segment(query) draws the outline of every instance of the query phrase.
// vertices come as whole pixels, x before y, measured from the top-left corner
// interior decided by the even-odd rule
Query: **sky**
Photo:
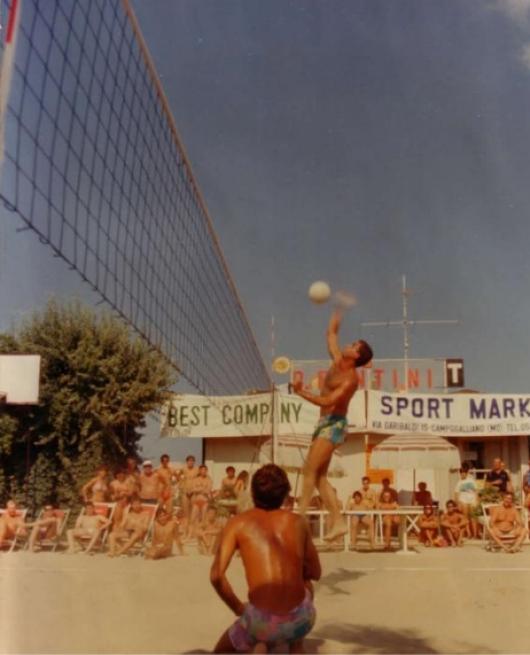
[[[530,1],[351,0],[347,2],[284,0],[133,0],[133,5],[263,357],[271,358],[271,316],[275,320],[274,353],[300,359],[326,358],[324,334],[330,307],[311,304],[306,293],[313,280],[325,280],[334,288],[354,292],[359,302],[343,321],[343,339],[367,338],[379,358],[402,357],[403,332],[398,328],[361,328],[361,322],[401,319],[401,276],[407,275],[410,319],[457,319],[458,325],[416,326],[410,331],[410,357],[463,357],[467,386],[487,392],[530,393],[530,372],[528,343],[530,258],[530,158]],[[3,210],[0,231],[0,328],[6,330],[52,295],[81,297],[94,304],[98,299],[29,231],[16,231],[21,225],[16,217]],[[156,442],[156,427],[150,429],[149,456],[159,455],[168,441]]]

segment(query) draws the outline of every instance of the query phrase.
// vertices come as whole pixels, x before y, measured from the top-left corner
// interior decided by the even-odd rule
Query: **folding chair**
[[[13,538],[4,539],[4,541],[0,548],[2,549],[6,549],[10,552],[14,551],[18,547],[23,547],[27,538],[27,534],[25,535],[17,530]],[[16,516],[21,518],[25,521],[28,512],[28,508],[16,508]],[[0,508],[0,520],[3,516],[8,511],[4,508]]]
[[[502,507],[502,503],[482,503],[483,517],[483,543],[486,550],[492,552],[500,549],[499,545],[493,538],[490,531],[490,526],[492,514],[496,509]],[[511,533],[504,535],[498,535],[501,542],[507,545],[513,545],[516,541],[516,537]],[[523,507],[519,506],[515,506],[515,509],[522,514]],[[522,520],[524,526],[524,516],[521,516]]]
[[[58,508],[53,510],[55,516],[59,521],[55,536],[51,538],[38,539],[38,544],[41,550],[44,550],[48,548],[53,552],[55,552],[61,541],[67,524],[70,513],[70,509],[64,509]],[[37,517],[36,522],[42,519],[45,511],[43,507],[40,511]],[[29,548],[29,538],[25,546]]]
[[[127,554],[134,555],[142,554],[148,543],[152,537],[154,522],[160,504],[156,503],[141,502],[141,513],[149,517],[147,529],[143,538],[135,543],[128,549]],[[130,511],[131,507],[130,504],[125,510],[123,520],[125,520]]]
[[[95,513],[111,521],[115,510],[116,504],[115,502],[93,502]],[[92,550],[102,550],[107,540],[110,527],[110,525],[101,530]],[[92,537],[77,537],[89,545]],[[83,507],[78,517],[79,518],[85,514],[85,507]]]

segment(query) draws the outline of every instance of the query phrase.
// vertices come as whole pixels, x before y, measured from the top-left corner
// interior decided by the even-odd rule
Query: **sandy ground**
[[[527,619],[530,606],[530,547],[517,554],[488,553],[478,545],[468,545],[461,549],[422,550],[417,556],[388,553],[322,553],[323,578],[316,587],[317,623],[306,644],[307,652],[332,653],[530,653]],[[220,602],[208,582],[210,559],[194,554],[151,563],[137,557],[112,559],[100,554],[94,556],[19,552],[0,554],[0,652],[6,653],[202,653],[210,651],[216,640],[233,619],[228,609]],[[228,575],[236,590],[244,596],[245,584],[240,560],[234,560]]]

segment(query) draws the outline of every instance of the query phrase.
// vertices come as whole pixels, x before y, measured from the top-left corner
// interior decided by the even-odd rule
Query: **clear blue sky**
[[[134,0],[133,4],[249,318],[264,357],[270,356],[270,316],[276,316],[276,352],[297,358],[325,357],[324,338],[327,310],[308,303],[306,289],[315,278],[355,292],[360,302],[343,326],[348,339],[359,335],[361,321],[401,318],[400,275],[406,274],[412,293],[409,310],[411,319],[460,319],[458,326],[418,327],[411,330],[411,357],[464,357],[467,386],[486,391],[530,393],[529,337],[530,219],[530,2],[524,0],[483,1],[377,0],[338,2],[267,0]],[[49,294],[95,298],[30,232],[15,233],[16,219],[4,211],[0,235],[0,327],[7,328],[25,312],[41,305]],[[362,331],[380,358],[402,355],[402,333],[395,328]]]

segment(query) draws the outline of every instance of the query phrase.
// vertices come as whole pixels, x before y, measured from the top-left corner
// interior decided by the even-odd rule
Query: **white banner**
[[[194,437],[205,438],[228,437],[253,437],[270,435],[272,431],[272,394],[266,393],[247,396],[208,397],[199,395],[185,395],[173,394],[170,400],[163,405],[161,415],[161,437]],[[313,432],[319,417],[320,409],[296,395],[284,394],[276,392],[276,417],[278,428],[278,435],[285,437],[286,442],[298,438],[309,437]],[[348,419],[351,432],[364,430],[365,420],[365,392],[358,392],[350,404]]]
[[[367,431],[388,434],[421,432],[443,436],[508,436],[520,434],[530,434],[530,395],[488,394],[406,394],[369,391]]]

